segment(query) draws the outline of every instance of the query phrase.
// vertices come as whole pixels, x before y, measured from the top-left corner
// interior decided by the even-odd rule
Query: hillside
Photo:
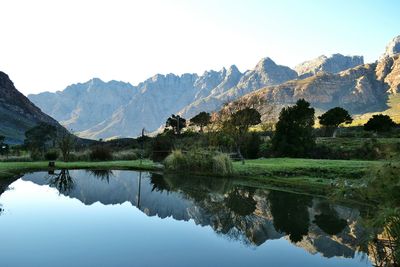
[[[16,89],[13,83],[8,76],[8,75],[0,71],[0,135],[4,135],[6,138],[6,142],[11,143],[21,143],[25,138],[24,132],[41,122],[42,122],[54,125],[57,127],[62,128],[62,126],[54,119],[44,113],[26,97]]]

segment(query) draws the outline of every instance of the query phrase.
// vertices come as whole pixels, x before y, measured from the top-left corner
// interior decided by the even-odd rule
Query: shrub
[[[97,161],[105,161],[112,160],[112,155],[111,151],[108,147],[104,146],[97,146],[93,148],[92,149],[89,156],[90,160]]]
[[[183,154],[181,150],[173,150],[170,155],[169,155],[165,158],[164,163],[165,167],[169,170],[176,171],[180,171],[187,170],[187,160],[185,156]]]
[[[154,138],[152,145],[152,160],[156,162],[160,162],[164,160],[167,157],[171,150],[173,146],[173,136],[170,135],[172,134],[167,134],[163,135],[159,135]]]
[[[268,157],[272,157],[273,155],[272,146],[270,141],[268,141],[261,144],[259,150],[259,156],[267,158]]]
[[[43,157],[42,153],[38,150],[34,149],[36,150],[32,150],[30,156],[33,161],[35,161],[42,160],[43,158]]]
[[[47,151],[44,156],[46,160],[51,161],[57,160],[57,159],[59,156],[59,151],[54,149]]]
[[[241,148],[242,155],[246,158],[250,159],[254,159],[258,158],[260,149],[260,146],[262,142],[261,138],[259,134],[260,133],[252,132],[247,134]]]
[[[140,158],[140,156],[139,151],[135,150],[123,150],[125,151],[120,151],[112,153],[112,158],[115,160],[136,160]]]
[[[199,150],[192,150],[183,154],[181,150],[175,150],[164,160],[164,164],[167,170],[178,172],[186,172],[203,173],[212,174],[216,175],[221,176],[229,175],[233,173],[232,163],[228,155],[219,152]]]
[[[222,153],[218,153],[212,158],[213,164],[213,173],[215,174],[219,174],[223,176],[231,175],[233,172],[233,167],[232,162],[230,158],[227,154]]]
[[[88,150],[83,150],[85,151],[71,152],[69,156],[69,161],[89,161],[90,159],[90,153],[92,153]]]

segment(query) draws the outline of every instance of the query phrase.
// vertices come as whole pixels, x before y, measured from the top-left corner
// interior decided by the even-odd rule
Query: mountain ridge
[[[269,92],[268,100],[284,105],[292,104],[298,96],[310,99],[313,105],[326,109],[333,105],[342,105],[353,113],[360,113],[383,110],[386,104],[387,96],[398,92],[398,61],[386,55],[393,53],[397,54],[400,38],[394,38],[388,46],[380,61],[364,65],[363,56],[346,56],[339,54],[318,57],[300,64],[293,69],[277,64],[269,57],[262,58],[253,69],[242,72],[234,65],[217,71],[209,70],[200,75],[193,73],[185,73],[181,75],[169,74],[157,74],[134,86],[128,83],[114,81],[104,82],[99,79],[92,79],[93,83],[80,83],[69,86],[64,90],[56,93],[44,93],[27,96],[31,101],[41,107],[43,111],[60,121],[62,125],[77,132],[80,137],[96,139],[101,138],[137,136],[143,127],[149,132],[157,131],[171,114],[180,114],[186,118],[190,118],[202,111],[211,112],[221,109],[223,105],[263,88],[273,87]]]

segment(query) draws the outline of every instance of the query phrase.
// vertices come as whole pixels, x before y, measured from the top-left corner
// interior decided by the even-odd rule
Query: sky
[[[62,90],[70,84],[87,81],[94,77],[100,78],[105,81],[114,80],[129,82],[134,85],[158,73],[165,74],[202,73],[206,70],[219,70],[234,64],[242,71],[253,68],[261,58],[269,56],[278,64],[293,67],[302,62],[326,54],[363,55],[366,62],[373,62],[383,53],[386,45],[392,38],[400,34],[400,0],[292,0],[241,0],[108,0],[0,0],[0,71],[6,72],[20,91],[25,94]]]

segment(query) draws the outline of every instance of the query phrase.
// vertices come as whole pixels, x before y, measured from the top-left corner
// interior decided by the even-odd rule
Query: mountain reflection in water
[[[317,254],[327,258],[338,257],[350,259],[364,257],[362,266],[370,266],[364,253],[359,252],[360,248],[365,251],[364,241],[366,233],[360,225],[360,209],[330,203],[326,200],[306,195],[302,195],[271,190],[255,187],[243,186],[239,180],[201,177],[163,176],[159,174],[144,172],[100,170],[59,170],[52,173],[38,172],[24,175],[19,181],[32,182],[37,186],[48,186],[57,190],[60,195],[72,199],[78,200],[85,205],[114,205],[128,203],[137,208],[149,217],[172,218],[177,221],[190,221],[197,225],[210,227],[222,239],[240,243],[249,248],[257,248],[271,240],[285,239],[293,245],[302,248],[313,255]],[[14,180],[4,181],[0,183],[0,193],[4,193]]]
[[[236,184],[235,180],[198,177],[190,177],[164,176],[156,174],[122,171],[105,171],[101,170],[87,171],[75,171],[61,170],[53,174],[39,173],[27,174],[21,178],[26,181],[31,181],[39,185],[48,185],[57,189],[59,193],[78,200],[87,205],[99,202],[105,205],[111,205],[129,202],[149,216],[157,216],[161,218],[171,217],[177,220],[193,220],[196,224],[204,226],[211,226],[216,233],[231,240],[236,240],[250,246],[258,246],[272,239],[286,238],[294,244],[303,248],[312,253],[320,253],[325,257],[341,256],[346,257],[354,257],[356,251],[362,244],[364,232],[358,222],[360,214],[357,209],[331,204],[325,200],[309,196],[242,186]]]

